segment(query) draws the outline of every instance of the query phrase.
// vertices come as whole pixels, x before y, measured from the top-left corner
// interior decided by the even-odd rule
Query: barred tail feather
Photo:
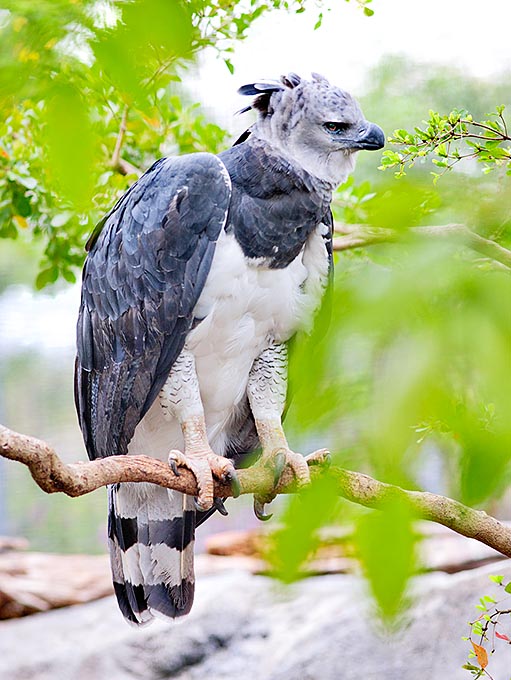
[[[125,483],[109,488],[109,531],[110,555],[115,591],[120,609],[127,620],[137,624],[142,624],[152,619],[154,615],[173,618],[187,614],[193,605],[194,587],[194,573],[193,556],[195,523],[195,512],[192,499],[182,494],[150,484],[136,484]]]
[[[143,607],[133,603],[141,602],[140,593],[140,587],[133,586],[131,582],[125,578],[122,562],[122,550],[120,546],[120,539],[122,539],[122,533],[117,525],[117,519],[113,506],[113,491],[109,486],[109,504],[108,527],[109,549],[114,591],[118,602],[119,607],[123,615],[130,623],[137,624],[143,623],[140,617],[140,612]]]

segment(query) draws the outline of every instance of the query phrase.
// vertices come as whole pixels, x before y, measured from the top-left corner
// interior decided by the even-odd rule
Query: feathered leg
[[[172,450],[169,455],[169,463],[177,473],[177,465],[185,466],[195,474],[198,489],[197,508],[202,511],[208,511],[214,504],[213,487],[213,476],[232,484],[235,491],[239,486],[234,466],[230,460],[213,452],[208,441],[205,421],[198,380],[195,368],[195,360],[191,352],[183,350],[173,366],[168,378],[159,396],[160,402],[166,416],[178,420],[181,426],[184,442],[184,452]]]
[[[256,465],[272,467],[276,486],[286,465],[291,467],[298,482],[304,484],[310,482],[310,474],[305,457],[290,450],[282,425],[282,415],[285,404],[287,389],[287,345],[274,343],[262,352],[254,362],[250,372],[247,392],[262,450],[262,455]],[[270,517],[264,514],[264,504],[273,501],[274,495],[264,497],[254,496],[254,510],[258,518],[264,520]]]

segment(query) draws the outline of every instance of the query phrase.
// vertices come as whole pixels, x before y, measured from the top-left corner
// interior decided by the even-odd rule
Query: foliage
[[[489,119],[482,121],[476,121],[471,114],[466,111],[453,110],[446,116],[430,110],[426,128],[415,127],[413,134],[403,129],[395,130],[393,135],[387,140],[392,144],[402,145],[400,151],[387,150],[383,153],[381,169],[397,167],[396,177],[405,176],[405,167],[412,168],[417,160],[425,157],[429,154],[434,155],[433,164],[444,172],[451,169],[463,159],[473,159],[485,165],[485,171],[489,171],[494,167],[506,167],[511,175],[511,137],[508,133],[507,124],[503,114],[505,106],[499,106]],[[437,180],[440,174],[432,173]]]
[[[427,79],[414,64],[392,58],[376,68],[363,107],[385,126],[397,112],[404,125],[389,141],[403,148],[383,152],[382,165],[388,167],[394,160],[407,165],[408,175],[397,182],[383,175],[378,177],[367,168],[373,157],[361,158],[363,182],[351,178],[337,193],[333,213],[339,225],[362,224],[375,245],[337,255],[331,325],[325,337],[295,350],[295,362],[291,367],[292,384],[303,387],[295,394],[287,424],[302,440],[304,429],[325,444],[331,439],[335,462],[412,489],[426,488],[447,493],[470,504],[480,505],[501,495],[510,481],[511,435],[505,416],[510,406],[507,394],[507,345],[511,342],[508,304],[510,273],[447,240],[417,239],[413,227],[451,222],[464,224],[480,234],[508,246],[511,242],[510,188],[498,167],[507,163],[496,149],[509,147],[503,107],[490,122],[465,119],[462,112],[443,117],[433,113],[425,129],[417,128],[413,140],[403,128],[421,114],[412,106],[454,104],[449,97],[453,81],[459,102],[472,101],[479,116],[488,104],[474,95],[482,89],[454,72],[433,70]],[[406,603],[406,581],[417,566],[412,525],[405,508],[376,517],[322,493],[322,506],[355,525],[359,557],[383,617],[399,620],[400,610]],[[433,184],[424,170],[437,170],[426,162],[442,142],[451,161],[457,161],[460,123],[465,136],[483,133],[468,152],[485,166],[495,168],[495,173],[452,172]],[[317,531],[304,524],[301,540],[313,553]],[[391,96],[404,83],[413,89],[413,96]],[[300,577],[299,562],[289,565],[289,574]],[[317,512],[317,506],[306,504],[299,515]],[[287,539],[285,531],[277,534],[282,550]],[[299,526],[288,518],[289,537]],[[442,467],[439,474],[429,462],[431,456]],[[498,83],[491,83],[496,97],[502,93]],[[382,234],[390,243],[377,244]],[[310,367],[304,377],[303,365]]]
[[[360,9],[362,10],[365,15],[369,17],[374,15],[374,10],[368,5],[372,4],[372,0],[355,0],[355,1]],[[347,3],[351,0],[346,0]]]
[[[511,582],[505,583],[502,575],[494,575],[489,578],[501,590],[501,596],[498,600],[492,595],[483,595],[476,606],[478,613],[477,618],[469,623],[470,634],[462,639],[471,644],[471,648],[468,654],[468,662],[462,667],[469,672],[475,680],[482,678],[494,679],[488,670],[490,659],[497,651],[501,651],[503,646],[511,644],[511,637],[503,631],[509,631],[509,615],[511,611],[509,604],[511,589]]]
[[[15,0],[4,0],[0,7],[0,237],[15,238],[28,229],[44,245],[44,256],[36,283],[39,289],[61,277],[74,282],[76,268],[83,263],[85,241],[95,224],[136,177],[132,167],[146,168],[157,158],[165,154],[207,150],[214,152],[225,146],[226,133],[219,126],[205,120],[198,105],[191,102],[180,79],[199,51],[209,47],[219,50],[232,70],[228,57],[235,41],[243,39],[254,20],[271,9],[285,8],[298,12],[304,11],[304,0],[246,0],[189,1],[173,0]]]
[[[332,321],[327,334],[295,348],[290,380],[296,389],[287,422],[295,437],[319,438],[324,446],[331,440],[335,463],[368,472],[379,479],[413,489],[435,489],[479,506],[501,495],[509,483],[511,470],[511,434],[506,416],[510,405],[507,386],[508,349],[511,338],[508,302],[511,282],[508,271],[445,238],[419,238],[413,228],[452,222],[464,224],[480,234],[507,246],[511,243],[510,186],[497,170],[502,163],[495,139],[507,149],[504,109],[497,109],[498,123],[465,123],[464,135],[483,133],[470,151],[483,165],[496,167],[494,174],[450,173],[434,184],[424,173],[422,163],[417,163],[399,183],[383,175],[372,182],[350,179],[337,193],[333,214],[340,225],[361,224],[373,245],[336,256],[336,280],[330,305]],[[322,508],[356,525],[356,549],[380,611],[388,619],[399,619],[401,607],[406,604],[406,581],[417,566],[412,519],[403,508],[390,509],[378,516],[339,502],[324,492],[319,494]],[[409,139],[404,129],[393,136],[392,143],[416,143],[421,162],[443,142],[454,160],[459,139],[446,140],[448,132],[460,129],[446,118],[433,113],[420,141]],[[318,530],[287,517],[287,528],[276,535],[289,563],[298,550],[289,551],[288,538],[302,526],[301,541],[312,555]],[[384,88],[392,93],[395,84],[405,81],[402,64],[391,76],[387,71]],[[380,83],[366,98],[379,113]],[[305,501],[298,517],[323,511]],[[299,561],[288,565],[288,575],[301,576]],[[438,74],[433,74],[434,90],[439,102],[442,96]],[[417,92],[418,99],[433,89],[428,79]],[[407,99],[402,109],[396,108],[405,121],[409,116]],[[399,152],[386,150],[382,165]],[[429,461],[431,457],[441,466],[440,474]],[[381,236],[390,243],[378,244]],[[458,95],[463,98],[457,79]]]
[[[335,320],[323,341],[303,349],[308,358],[306,371],[294,362],[290,370],[294,385],[300,382],[301,389],[296,391],[287,421],[289,431],[303,440],[304,428],[331,446],[336,464],[364,471],[384,481],[413,489],[422,489],[426,477],[429,491],[447,482],[441,490],[469,504],[481,504],[501,494],[509,483],[511,468],[511,433],[506,415],[511,407],[507,371],[511,329],[508,302],[511,291],[511,278],[507,272],[475,268],[472,257],[451,244],[413,240],[407,243],[374,245],[370,253],[339,257],[332,306]],[[386,592],[400,593],[397,583],[391,587],[385,580],[400,576],[402,589],[413,563],[407,514],[395,514],[389,526],[383,520],[368,520],[364,514],[343,504],[344,520],[356,523],[361,537],[370,535],[372,540],[358,541],[360,556],[383,613],[396,614],[390,607],[403,598],[386,601]],[[441,460],[441,477],[429,464],[431,457]],[[314,514],[323,511],[305,501],[304,513]],[[301,525],[301,541],[309,541],[308,525]],[[383,549],[369,551],[369,545],[389,547],[393,563]],[[323,493],[321,502],[328,507],[333,500]],[[290,523],[289,532],[298,531],[299,524]]]

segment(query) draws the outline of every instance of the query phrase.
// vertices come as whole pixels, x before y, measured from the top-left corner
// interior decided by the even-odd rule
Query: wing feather
[[[229,177],[222,162],[214,155],[201,153],[172,159],[160,159],[128,191],[101,222],[88,243],[89,254],[83,272],[82,296],[77,329],[78,351],[75,374],[75,397],[80,424],[90,459],[125,453],[136,427],[157,396],[183,346],[194,321],[193,311],[209,272],[217,239],[226,222],[231,193]]]

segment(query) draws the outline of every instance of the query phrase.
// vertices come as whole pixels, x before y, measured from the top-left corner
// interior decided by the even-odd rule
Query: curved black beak
[[[358,149],[373,150],[377,150],[383,148],[385,144],[385,136],[383,130],[377,125],[373,123],[368,123],[367,127],[359,140],[357,140],[355,145]]]

